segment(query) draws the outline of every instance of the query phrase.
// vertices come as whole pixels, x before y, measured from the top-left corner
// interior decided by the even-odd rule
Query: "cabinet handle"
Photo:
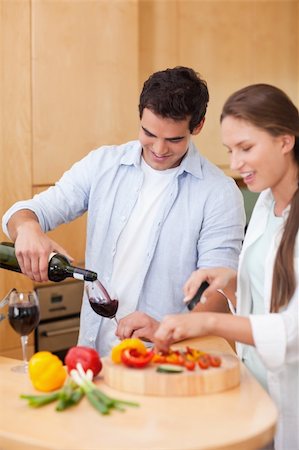
[[[50,331],[44,331],[40,334],[43,336],[48,337],[58,336],[68,334],[74,332],[78,332],[79,330],[79,326],[75,326],[73,327],[68,327],[70,328],[56,330]]]

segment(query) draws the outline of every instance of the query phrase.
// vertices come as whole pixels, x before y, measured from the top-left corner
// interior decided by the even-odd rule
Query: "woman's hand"
[[[184,302],[188,302],[193,298],[202,282],[206,281],[209,283],[209,287],[205,290],[202,296],[201,301],[205,302],[209,297],[213,293],[218,290],[222,290],[226,297],[229,298],[235,305],[235,297],[236,285],[237,273],[234,269],[218,267],[220,268],[197,269],[199,270],[193,272],[190,277],[185,284],[183,289],[185,295]]]
[[[208,336],[218,336],[232,342],[237,341],[249,345],[254,345],[254,342],[250,320],[248,317],[232,315],[232,314],[208,312],[202,312],[198,313],[192,312],[191,313],[165,316],[155,334],[153,341],[158,351],[167,352],[172,344],[179,341],[190,338]]]
[[[194,313],[171,315],[165,316],[155,334],[153,341],[158,351],[167,352],[170,346],[175,342],[190,338],[208,335],[211,331],[210,328],[214,325],[212,324],[213,318],[213,313]]]

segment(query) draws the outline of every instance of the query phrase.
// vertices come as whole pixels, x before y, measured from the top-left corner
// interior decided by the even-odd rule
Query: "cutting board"
[[[238,386],[240,382],[240,363],[237,357],[231,354],[219,353],[213,352],[213,354],[220,356],[222,361],[221,366],[217,368],[211,367],[204,370],[196,367],[195,371],[189,371],[185,369],[183,373],[160,373],[156,371],[159,364],[152,363],[147,367],[140,369],[131,368],[127,367],[122,364],[116,364],[108,357],[102,359],[103,365],[103,372],[104,382],[110,387],[121,391],[144,395],[167,396],[188,396],[204,394],[210,394],[227,390]]]

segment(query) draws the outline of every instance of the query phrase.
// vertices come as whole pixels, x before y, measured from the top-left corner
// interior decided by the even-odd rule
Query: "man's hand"
[[[121,319],[120,319],[118,327],[116,332],[116,336],[120,339],[131,338],[139,338],[148,341],[152,341],[155,333],[159,326],[159,322],[154,319],[146,314],[140,311],[136,311],[132,313]]]
[[[61,253],[68,257],[71,261],[72,259],[64,249],[58,244],[47,236],[42,230],[36,216],[33,212],[26,210],[21,210],[12,216],[8,223],[8,230],[11,237],[15,242],[15,251],[17,259],[23,274],[24,274],[34,281],[39,282],[48,281],[48,264],[49,256],[52,252],[57,253]]]

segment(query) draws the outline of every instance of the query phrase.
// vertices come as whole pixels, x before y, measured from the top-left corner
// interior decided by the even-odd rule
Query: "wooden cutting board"
[[[240,363],[236,355],[212,352],[221,357],[222,362],[221,367],[216,368],[212,367],[205,370],[196,367],[195,371],[189,371],[185,369],[183,373],[160,373],[156,371],[159,364],[152,363],[147,367],[140,369],[136,369],[127,367],[122,364],[116,364],[108,357],[102,359],[103,365],[103,374],[105,383],[110,387],[121,391],[144,395],[167,396],[188,396],[204,394],[210,394],[227,390],[239,385],[240,381]]]

